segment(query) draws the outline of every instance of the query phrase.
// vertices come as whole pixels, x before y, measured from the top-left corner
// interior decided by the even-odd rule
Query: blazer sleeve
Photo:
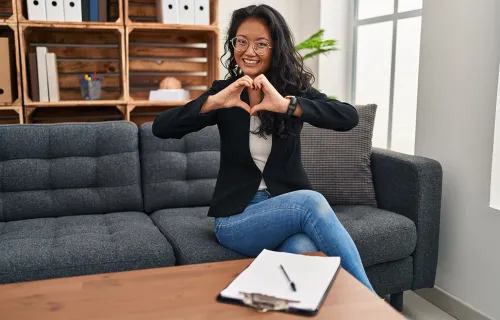
[[[184,106],[167,110],[163,112],[154,120],[152,128],[153,134],[157,137],[165,139],[170,138],[179,139],[189,133],[196,132],[207,126],[211,126],[217,124],[217,110],[211,111],[207,113],[201,113],[201,108],[209,96],[218,93],[220,90],[218,83],[218,81],[214,81],[211,88],[200,96],[200,97],[188,103]]]
[[[301,120],[319,128],[329,129],[337,131],[347,131],[357,126],[359,120],[357,110],[350,104],[341,102],[337,100],[328,98],[326,95],[311,87],[303,97],[297,97],[299,103],[302,109],[302,114],[300,117]]]

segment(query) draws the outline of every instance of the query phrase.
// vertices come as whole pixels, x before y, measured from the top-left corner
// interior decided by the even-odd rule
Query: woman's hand
[[[253,80],[248,76],[244,76],[233,83],[226,88],[214,95],[210,96],[207,100],[208,106],[209,104],[208,110],[213,110],[221,108],[239,107],[245,110],[250,113],[250,106],[246,103],[240,99],[240,95],[245,88],[253,88]]]
[[[263,74],[262,74],[254,79],[253,84],[255,89],[261,90],[264,94],[264,98],[261,103],[256,105],[251,108],[251,115],[252,115],[259,111],[264,110],[279,113],[286,113],[289,104],[289,100],[285,98],[277,91]]]

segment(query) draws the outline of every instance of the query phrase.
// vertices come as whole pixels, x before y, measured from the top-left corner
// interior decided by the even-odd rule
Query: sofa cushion
[[[207,217],[208,207],[192,207],[190,208],[182,208],[166,209],[155,212],[151,216],[154,222],[173,246],[175,253],[177,264],[190,264],[231,260],[246,258],[244,256],[221,246],[217,241],[214,230],[214,218]]]
[[[123,212],[101,215],[90,215],[34,219],[0,223],[0,283],[16,282],[61,277],[159,267],[174,265],[175,261],[172,249],[168,242],[145,213],[137,212]]]
[[[388,211],[368,206],[349,206],[334,206],[333,208],[338,217],[353,239],[358,249],[365,267],[387,262],[399,260],[407,257],[411,255],[415,249],[417,240],[416,227],[413,221],[402,215]]]
[[[219,169],[220,153],[219,135],[217,126],[212,126],[187,135],[181,139],[162,139],[155,137],[152,133],[152,123],[146,123],[140,127],[140,145],[144,200],[144,208],[148,214],[160,209],[193,206],[208,206],[211,202]]]
[[[357,246],[365,266],[370,266],[386,262],[399,260],[410,256],[414,250],[416,243],[416,229],[414,223],[409,219],[401,215],[367,206],[339,206],[334,208],[337,215],[350,234]],[[173,246],[178,264],[187,264],[236,259],[243,258],[243,256],[220,246],[217,241],[214,230],[214,219],[206,216],[208,207],[166,209],[155,212],[151,216],[155,223]]]
[[[143,211],[138,145],[138,127],[131,122],[119,121],[102,123],[72,124],[16,125],[0,126],[0,221],[9,221],[36,218],[91,214],[101,214],[124,211]]]
[[[301,135],[301,145],[303,165],[314,190],[322,193],[331,205],[353,204],[377,206],[372,178],[371,165],[372,134],[373,130],[377,105],[356,106],[359,116],[359,123],[353,130],[342,132],[317,128],[305,123]]]

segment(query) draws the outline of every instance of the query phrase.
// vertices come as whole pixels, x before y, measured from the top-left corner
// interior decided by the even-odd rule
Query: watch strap
[[[298,100],[295,96],[288,96],[287,98],[291,99],[287,110],[287,116],[292,116],[295,111],[297,106]]]

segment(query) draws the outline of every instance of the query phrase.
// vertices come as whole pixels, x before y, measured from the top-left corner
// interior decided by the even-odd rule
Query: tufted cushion
[[[367,105],[365,106],[356,106],[359,116],[359,124],[352,130],[345,132],[340,132],[317,128],[305,123],[301,135],[302,158],[305,170],[314,189],[324,195],[331,205],[351,204],[356,205],[377,205],[372,177],[371,164],[372,137],[377,105]]]
[[[242,259],[247,257],[225,248],[220,245],[217,240],[214,231],[214,218],[207,217],[208,207],[193,207],[191,208],[180,208],[159,210],[151,215],[151,217],[155,223],[172,245],[174,249],[177,264],[190,264]]]
[[[76,124],[24,125],[0,126],[0,221],[11,221],[31,218],[54,217],[69,215],[96,214],[123,211],[142,211],[142,202],[138,148],[138,130],[135,124],[123,121],[115,122]]]
[[[334,211],[353,239],[360,253],[364,266],[367,267],[387,262],[400,260],[409,257],[415,249],[417,236],[415,224],[409,219],[401,215],[369,206],[334,206]],[[214,231],[214,219],[206,216],[208,207],[196,207],[194,208],[184,208],[160,210],[152,214],[151,218],[173,246],[178,264],[188,264],[244,258],[240,254],[224,248],[218,244]]]
[[[417,240],[417,235],[415,223],[403,215],[369,206],[359,205],[344,205],[332,207],[339,219],[351,236],[357,247],[365,267],[387,262],[399,260],[411,256],[415,249]]]
[[[140,146],[144,201],[144,207],[146,212],[150,213],[163,208],[169,208],[195,206],[207,206],[211,202],[219,169],[220,153],[219,135],[217,126],[207,127],[197,132],[189,134],[180,139],[162,139],[155,137],[152,133],[152,123],[147,123],[140,127]]]
[[[172,248],[147,215],[139,212],[123,212],[101,215],[92,215],[51,218],[33,219],[0,223],[0,283],[15,282],[51,278],[159,267],[174,265],[175,261]]]

